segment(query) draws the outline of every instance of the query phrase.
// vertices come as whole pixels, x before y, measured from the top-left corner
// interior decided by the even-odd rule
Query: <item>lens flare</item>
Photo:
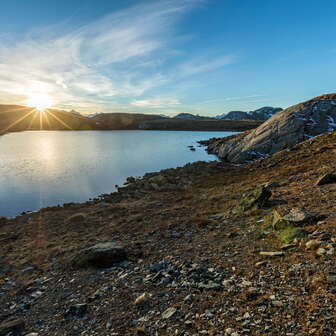
[[[34,95],[31,95],[33,96],[29,97],[26,103],[29,107],[34,107],[39,110],[43,110],[51,107],[52,105],[52,100],[49,96],[45,95],[38,94]]]

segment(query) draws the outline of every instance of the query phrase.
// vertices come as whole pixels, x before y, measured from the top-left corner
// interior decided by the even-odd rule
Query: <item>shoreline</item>
[[[121,191],[124,187],[124,184],[131,178],[134,176],[125,176],[122,182],[118,181],[118,185],[113,184],[111,185],[115,185],[115,188],[111,188],[112,190],[107,192],[101,193],[94,193],[88,196],[88,198],[84,200],[83,199],[79,200],[74,199],[72,200],[68,200],[64,202],[54,203],[49,205],[45,205],[38,208],[33,206],[23,209],[16,213],[10,215],[6,215],[0,216],[1,217],[11,218],[15,218],[23,214],[35,213],[44,208],[49,207],[61,207],[64,205],[74,203],[85,203],[90,201],[99,199],[103,195],[113,193],[117,191],[119,187]],[[164,168],[160,170],[151,169],[153,170],[145,171],[141,174],[140,178],[146,178],[146,176],[154,174],[154,175],[158,175],[163,172],[167,169],[176,169],[174,168]],[[204,162],[219,161],[221,160],[217,157],[215,157],[210,154],[210,156],[208,155]],[[122,130],[122,132],[134,132],[134,130]],[[192,161],[186,164],[190,164],[197,163],[200,161]],[[195,144],[200,144],[196,147],[202,147],[199,141],[196,141]],[[194,131],[181,131],[184,132],[196,132]],[[203,131],[197,131],[197,133],[203,133]],[[175,168],[181,168],[181,165],[179,165]],[[203,152],[204,149],[200,148],[199,150]],[[153,131],[141,130],[147,132],[151,132]],[[23,130],[19,132],[24,132]],[[223,131],[225,133],[229,132]]]
[[[325,167],[335,169],[336,133],[328,133],[267,158],[243,165],[234,165],[221,162],[197,163],[147,174],[141,179],[129,177],[129,183],[119,191],[85,203],[71,203],[61,207],[48,207],[34,213],[0,221],[2,250],[0,288],[2,313],[0,317],[0,330],[4,320],[10,318],[24,325],[25,334],[33,332],[52,335],[73,335],[77,334],[118,335],[171,335],[176,328],[181,333],[196,334],[201,328],[211,335],[229,329],[242,335],[247,333],[281,335],[292,333],[305,335],[316,329],[316,335],[333,335],[336,309],[334,304],[336,221],[334,202],[336,195],[336,183],[317,185],[317,181],[325,172]],[[90,267],[74,268],[72,260],[99,243],[116,243],[125,254],[108,268]],[[304,209],[308,220],[290,232],[274,228],[269,221],[276,212],[289,211],[296,208]],[[266,201],[254,208],[246,208],[252,194],[267,184]]]

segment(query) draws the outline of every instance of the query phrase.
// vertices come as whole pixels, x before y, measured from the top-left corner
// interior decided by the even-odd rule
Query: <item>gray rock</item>
[[[284,229],[288,227],[298,227],[303,226],[307,224],[312,224],[316,218],[312,214],[307,211],[303,209],[297,208],[293,208],[288,211],[279,209],[275,210],[271,214],[268,219],[270,223],[275,230],[280,230]]]
[[[0,324],[0,336],[15,335],[20,335],[23,331],[25,327],[25,324],[23,320],[22,319],[18,319],[14,318],[5,321]]]
[[[266,157],[282,150],[293,146],[301,142],[326,132],[330,132],[336,130],[336,94],[327,94],[288,108],[276,114],[254,130],[230,137],[221,141],[213,148],[209,147],[210,151],[218,155],[222,159],[237,163],[243,163]]]
[[[260,255],[274,257],[280,256],[284,256],[284,252],[278,251],[272,252],[262,251],[261,250]]]
[[[69,308],[64,315],[65,319],[69,319],[80,318],[84,317],[87,312],[87,308],[88,308],[87,304],[76,304],[74,305],[69,307]]]
[[[162,318],[164,319],[168,319],[174,315],[176,313],[177,309],[175,307],[171,307],[169,308],[162,313]]]
[[[105,268],[113,266],[115,264],[125,260],[127,256],[125,248],[114,243],[106,242],[108,243],[103,243],[97,244],[91,247],[80,252],[73,258],[72,262],[72,266],[81,268],[90,266],[100,268]]]

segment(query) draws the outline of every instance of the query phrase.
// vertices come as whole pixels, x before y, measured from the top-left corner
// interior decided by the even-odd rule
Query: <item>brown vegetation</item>
[[[197,164],[155,175],[170,176],[170,188],[152,186],[146,179],[132,184],[115,193],[91,202],[44,209],[38,212],[3,221],[1,225],[2,267],[8,266],[0,281],[2,311],[0,321],[12,315],[24,316],[27,331],[36,331],[52,335],[98,334],[103,335],[181,335],[185,332],[194,335],[203,330],[206,335],[333,335],[335,328],[335,255],[336,219],[335,210],[336,184],[316,185],[317,178],[327,171],[335,173],[336,133],[329,133],[280,152],[269,158],[246,165],[236,166],[221,163]],[[106,271],[91,269],[75,271],[68,267],[71,258],[86,247],[111,240],[126,247],[130,262],[125,266],[118,266]],[[308,235],[295,237],[288,246],[283,231],[275,231],[265,219],[275,209],[289,209],[299,207],[314,214],[318,220],[303,225]],[[250,209],[237,213],[232,210],[256,188],[272,180],[272,197],[258,209]],[[190,270],[193,264],[203,266],[211,274],[217,271],[222,280],[218,288],[210,281],[196,288],[182,286],[193,274]],[[66,319],[64,314],[74,302],[87,304],[86,319]],[[150,273],[149,268],[165,260],[172,270],[167,283],[155,281],[160,271]],[[306,249],[306,242],[314,239],[318,241],[316,249]],[[85,213],[85,222],[69,225],[71,218],[82,218]],[[133,304],[144,292],[147,300],[138,305]],[[20,310],[22,303],[34,302],[29,310]],[[162,315],[169,307],[173,315],[165,320]],[[31,295],[38,290],[43,293],[35,300]],[[171,278],[178,284],[171,287]],[[276,252],[273,256],[263,252]]]

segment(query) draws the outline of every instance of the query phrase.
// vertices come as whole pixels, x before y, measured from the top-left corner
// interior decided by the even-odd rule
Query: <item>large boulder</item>
[[[284,149],[289,148],[296,144],[326,132],[330,132],[336,130],[336,94],[327,94],[288,108],[276,114],[254,130],[230,137],[219,142],[217,140],[217,146],[207,148],[212,152],[216,154],[221,158],[228,161],[238,163],[243,163],[266,157]]]
[[[283,209],[276,209],[268,216],[267,220],[275,230],[281,230],[285,229],[289,227],[300,227],[314,223],[316,221],[316,217],[312,214],[304,209],[297,208],[293,208],[289,210]]]
[[[79,268],[90,267],[103,268],[110,267],[117,263],[118,263],[127,259],[127,254],[125,248],[114,243],[109,242],[105,243],[100,243],[81,251],[73,258],[72,263],[73,266]]]

